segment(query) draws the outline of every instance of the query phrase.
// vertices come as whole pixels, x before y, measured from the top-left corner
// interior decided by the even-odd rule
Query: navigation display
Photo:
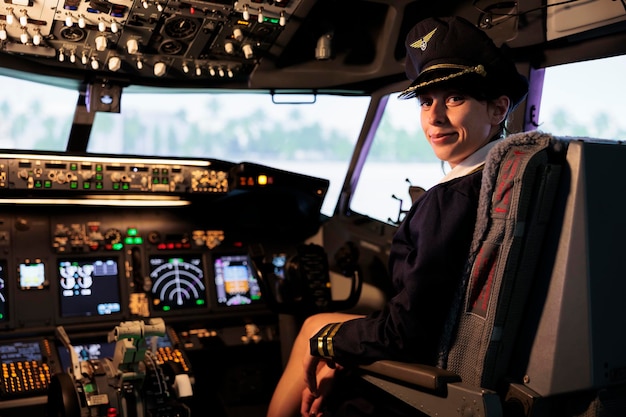
[[[150,277],[152,284],[152,306],[155,311],[166,312],[191,309],[207,308],[206,285],[201,256],[150,256]]]
[[[84,317],[109,315],[121,312],[121,304],[118,263],[116,259],[108,258],[91,258],[87,259],[58,260],[61,317]]]
[[[261,302],[261,292],[260,287],[251,269],[251,262],[246,254],[232,254],[215,257],[213,261],[214,271],[214,279],[218,305],[224,306],[235,306],[257,304]]]

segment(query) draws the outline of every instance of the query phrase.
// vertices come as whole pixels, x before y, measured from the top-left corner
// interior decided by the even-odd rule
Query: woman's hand
[[[333,363],[327,363],[319,358],[311,357],[312,361],[305,361],[305,365],[308,362],[310,368],[305,368],[307,387],[302,391],[301,413],[302,417],[323,417],[325,410],[325,403],[327,398],[330,393],[336,372],[341,368]],[[309,369],[313,369],[313,377],[309,382]],[[311,389],[310,381],[313,384]],[[322,365],[320,368],[318,364]]]

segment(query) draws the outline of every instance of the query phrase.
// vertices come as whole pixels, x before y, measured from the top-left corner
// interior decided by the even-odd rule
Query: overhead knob
[[[102,51],[106,50],[108,42],[106,36],[104,36],[100,35],[95,38],[96,48],[96,50],[101,51]]]
[[[41,44],[42,38],[42,36],[39,29],[37,29],[35,30],[35,34],[33,37],[33,44],[37,46]]]
[[[121,60],[118,56],[114,56],[110,58],[108,62],[108,66],[109,70],[114,71],[118,71],[121,67]]]
[[[27,12],[24,8],[20,11],[22,14],[19,19],[20,25],[23,27],[27,25],[28,23],[28,17]]]
[[[156,62],[154,66],[154,75],[158,77],[165,75],[166,71],[166,64],[162,62]]]
[[[134,54],[138,52],[138,43],[136,39],[134,38],[130,38],[126,43],[127,50],[129,54]]]
[[[251,45],[249,44],[245,44],[242,48],[244,55],[246,59],[249,59],[253,57],[253,49]]]
[[[243,33],[240,28],[235,28],[233,31],[233,38],[238,41],[242,41],[243,39]]]

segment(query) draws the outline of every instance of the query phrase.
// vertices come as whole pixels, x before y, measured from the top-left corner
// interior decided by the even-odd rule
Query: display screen
[[[111,342],[99,341],[92,339],[83,341],[72,342],[72,346],[78,357],[79,362],[89,360],[101,360],[107,358],[113,359],[115,352],[116,342]],[[171,347],[172,344],[166,333],[164,337],[156,336],[150,336],[145,339],[145,344],[148,349],[156,349],[164,347]],[[66,370],[70,368],[71,362],[70,356],[66,347],[60,345],[58,348],[59,358],[61,363],[62,369]]]
[[[6,261],[0,261],[0,323],[8,319],[8,294],[6,285],[8,281],[6,271],[7,273],[6,265]]]
[[[12,343],[0,345],[0,363],[11,363],[21,362],[42,361],[42,355],[39,343],[37,342],[14,342]]]
[[[207,308],[206,285],[201,256],[190,256],[150,256],[150,277],[152,284],[152,297],[153,309],[162,312],[202,308]]]
[[[113,358],[115,350],[115,342],[104,342],[102,343],[90,343],[72,344],[73,349],[77,353],[79,361],[96,360],[106,358]],[[63,370],[69,369],[71,365],[71,361],[69,353],[65,346],[59,346],[58,350],[60,362]]]
[[[234,306],[255,304],[261,302],[261,291],[257,280],[251,268],[251,262],[246,254],[234,254],[232,255],[224,255],[215,257],[213,262],[214,270],[214,278],[218,304],[224,306]]]
[[[121,306],[118,263],[116,259],[91,259],[59,260],[59,273],[60,307],[62,317],[84,317],[109,315],[121,312]]]
[[[43,263],[19,263],[19,280],[20,288],[24,290],[39,289],[47,287],[48,283],[45,276],[45,267]]]

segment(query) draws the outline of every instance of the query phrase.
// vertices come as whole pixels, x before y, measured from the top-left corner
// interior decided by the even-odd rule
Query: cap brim
[[[465,76],[478,75],[482,77],[486,77],[487,73],[483,65],[478,65],[472,66],[453,64],[437,64],[430,67],[421,72],[408,88],[402,91],[397,99],[408,99],[413,98],[422,91],[460,78]]]

